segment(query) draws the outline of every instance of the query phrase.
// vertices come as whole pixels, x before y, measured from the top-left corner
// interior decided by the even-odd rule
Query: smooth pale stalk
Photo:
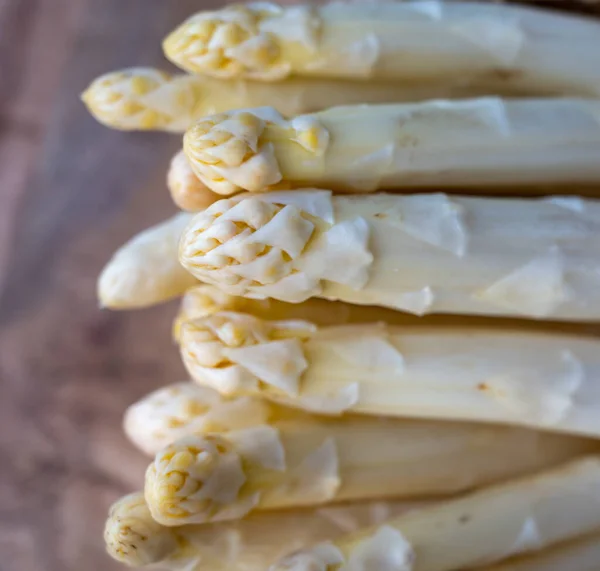
[[[399,3],[334,3],[322,6],[297,5],[284,7],[273,3],[255,3],[231,6],[215,11],[199,12],[187,20],[166,39],[163,45],[166,56],[174,63],[190,72],[224,78],[243,77],[266,81],[274,81],[293,76],[335,77],[361,81],[380,79],[408,82],[448,79],[453,82],[460,78],[464,83],[485,82],[499,88],[506,86],[552,89],[565,94],[597,94],[600,90],[600,69],[593,55],[600,51],[600,24],[593,20],[523,7],[470,2],[426,2],[411,1]]]
[[[146,473],[145,496],[154,519],[164,525],[173,526],[240,518],[254,510],[270,510],[345,501],[390,498],[419,498],[453,494],[552,466],[585,453],[598,452],[598,442],[516,428],[505,428],[482,424],[427,422],[351,415],[340,418],[317,417],[279,408],[267,410],[265,422],[257,416],[253,426],[242,406],[238,406],[237,423],[247,422],[246,428],[230,429],[225,422],[218,433],[206,433],[205,429],[182,437],[158,452]]]
[[[488,97],[461,101],[433,100],[423,102],[339,107],[286,120],[271,107],[233,111],[203,118],[188,130],[184,138],[184,149],[194,171],[205,184],[219,194],[229,195],[241,190],[261,191],[273,185],[316,186],[342,192],[370,192],[380,189],[470,189],[493,188],[520,194],[529,187],[600,184],[600,102],[592,99],[506,99]]]
[[[521,88],[517,85],[497,85],[497,81],[482,78],[476,82],[465,83],[463,77],[432,79],[416,83],[380,81],[358,82],[321,78],[291,78],[273,84],[239,79],[221,80],[202,75],[174,75],[152,68],[136,67],[109,73],[94,80],[81,97],[91,114],[106,126],[122,130],[160,130],[178,133],[184,131],[202,117],[235,109],[268,106],[273,107],[286,117],[322,110],[333,106],[366,103],[387,103],[419,100],[443,97],[451,99],[489,95],[552,95],[554,90]]]
[[[416,503],[396,501],[363,502],[322,508],[252,514],[243,519],[219,523],[173,527],[162,526],[154,521],[146,504],[141,491],[125,497],[114,504],[107,520],[105,530],[105,540],[108,553],[115,559],[132,567],[143,567],[154,565],[174,571],[264,571],[279,558],[290,552],[321,541],[330,540],[365,526],[378,524],[420,505]]]
[[[227,293],[260,299],[271,298],[297,303],[314,296],[361,305],[378,305],[417,314],[448,313],[471,315],[514,316],[541,319],[591,321],[600,319],[600,202],[572,197],[555,197],[540,199],[509,199],[452,197],[442,194],[401,196],[392,194],[332,196],[330,192],[303,190],[221,200],[196,216],[182,237],[179,253],[181,263],[201,281],[217,286]]]
[[[97,284],[97,295],[102,306],[111,309],[130,309],[147,307],[181,295],[191,286],[195,285],[199,282],[181,266],[177,258],[177,253],[180,236],[192,217],[189,213],[180,213],[165,221],[142,232],[131,239],[116,252],[102,271]]]
[[[200,181],[191,168],[183,151],[179,151],[173,158],[170,165],[167,177],[167,185],[174,203],[183,210],[191,212],[200,212],[207,208],[221,197],[212,191]]]
[[[173,339],[180,342],[182,326],[187,322],[203,318],[221,312],[245,313],[257,318],[271,321],[284,320],[306,320],[320,327],[325,326],[384,322],[390,325],[398,325],[406,327],[452,327],[487,328],[534,331],[553,331],[583,335],[592,335],[600,333],[600,328],[592,323],[572,323],[515,319],[502,319],[473,316],[439,315],[416,316],[382,307],[358,305],[312,297],[301,303],[289,303],[271,299],[253,299],[230,295],[215,286],[207,284],[200,284],[187,290],[182,297],[180,307],[173,324]]]
[[[600,460],[596,457],[590,457],[542,474],[484,489],[466,497],[436,505],[403,515],[382,525],[295,553],[271,567],[271,571],[335,571],[339,570],[366,571],[451,571],[470,568],[500,561],[514,555],[535,551],[600,529]]]
[[[481,571],[598,571],[600,563],[600,534],[591,535],[568,542],[540,552],[509,560],[509,561],[478,570]]]
[[[226,395],[248,395],[263,396],[284,404],[320,413],[337,414],[348,411],[362,414],[515,424],[600,437],[600,358],[598,338],[549,332],[471,327],[406,327],[372,323],[343,326],[318,326],[308,321],[265,321],[248,314],[223,312],[183,324],[179,341],[183,361],[193,379]]]

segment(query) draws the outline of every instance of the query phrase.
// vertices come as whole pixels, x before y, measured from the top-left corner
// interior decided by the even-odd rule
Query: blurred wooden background
[[[156,387],[185,377],[170,338],[170,323],[175,307],[170,305],[136,313],[112,313],[96,307],[95,278],[115,248],[139,230],[166,217],[173,211],[163,181],[170,156],[179,144],[179,137],[155,134],[127,134],[109,131],[91,120],[77,96],[94,77],[109,70],[132,65],[166,65],[160,53],[160,39],[189,13],[212,6],[204,0],[0,0],[0,459],[0,571],[111,571],[121,568],[104,554],[102,527],[108,507],[118,496],[140,487],[146,461],[127,444],[121,432],[121,418],[127,404]]]
[[[156,387],[185,377],[169,336],[173,305],[136,313],[114,313],[98,309],[95,294],[95,277],[114,249],[139,230],[170,215],[173,210],[163,181],[170,156],[180,142],[178,137],[155,134],[122,134],[96,124],[79,101],[79,93],[96,75],[129,65],[165,65],[160,52],[160,38],[190,13],[212,5],[201,0],[0,0],[0,458],[0,571],[111,571],[122,568],[105,555],[101,532],[108,507],[118,496],[140,487],[146,461],[129,446],[121,432],[121,418],[127,404]]]

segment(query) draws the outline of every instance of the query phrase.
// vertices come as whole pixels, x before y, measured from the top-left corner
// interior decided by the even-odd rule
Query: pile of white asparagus
[[[93,116],[114,129],[184,131],[182,150],[172,161],[167,184],[181,213],[133,238],[114,255],[99,278],[98,293],[103,306],[113,309],[142,308],[181,296],[172,334],[191,379],[155,391],[127,409],[123,428],[133,444],[151,457],[143,489],[114,503],[105,526],[108,553],[129,566],[186,571],[594,571],[600,570],[600,340],[595,322],[600,321],[600,171],[600,20],[512,5],[418,0],[402,2],[280,6],[267,3],[239,5],[193,15],[164,41],[165,56],[189,75],[138,68],[108,74],[94,81],[83,97]]]

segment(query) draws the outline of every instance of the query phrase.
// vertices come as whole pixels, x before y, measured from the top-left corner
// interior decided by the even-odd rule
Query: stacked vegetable
[[[193,571],[454,571],[462,569],[598,571],[600,562],[600,345],[592,322],[600,320],[600,153],[600,22],[517,6],[419,0],[386,4],[330,4],[322,7],[251,4],[195,14],[164,41],[166,57],[191,74],[175,76],[143,68],[108,74],[92,83],[83,99],[99,121],[116,128],[185,131],[182,151],[173,159],[167,184],[181,213],[133,238],[116,253],[98,280],[102,305],[115,309],[141,308],[182,296],[172,332],[192,381],[169,385],[129,407],[123,426],[132,443],[151,457],[143,490],[121,499],[111,509],[104,534],[110,555],[129,565]]]

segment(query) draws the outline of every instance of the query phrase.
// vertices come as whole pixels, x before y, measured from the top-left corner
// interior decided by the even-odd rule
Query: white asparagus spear
[[[127,309],[140,308],[156,304],[181,295],[191,286],[195,285],[199,282],[178,263],[177,250],[181,233],[192,218],[192,214],[180,213],[165,221],[142,232],[131,239],[116,252],[102,271],[97,284],[97,294],[102,306],[112,309]]]
[[[411,82],[447,78],[454,82],[458,78],[467,83],[485,81],[500,87],[507,85],[558,90],[566,94],[597,94],[600,90],[600,67],[593,55],[600,51],[600,25],[597,21],[522,7],[470,2],[409,1],[400,3],[332,3],[322,6],[297,5],[285,6],[265,2],[229,6],[217,11],[200,12],[188,19],[166,39],[163,46],[166,56],[175,64],[191,72],[223,78],[243,77],[267,81],[280,80],[289,76],[341,77],[359,81],[381,79]]]
[[[193,212],[200,212],[207,208],[221,197],[208,188],[195,174],[191,168],[184,152],[180,151],[172,159],[168,173],[167,180],[167,185],[174,203],[183,210]]]
[[[337,414],[348,411],[365,414],[514,424],[600,437],[600,343],[597,338],[543,332],[472,327],[437,328],[392,326],[379,323],[342,326],[319,326],[307,321],[266,321],[247,314],[222,312],[182,324],[180,342],[182,359],[193,379],[226,395],[260,395],[284,404],[319,413]]]
[[[249,416],[256,413],[255,406],[245,413],[243,403],[237,402],[239,424],[248,423],[248,427],[232,430],[224,422],[220,433],[208,433],[204,430],[182,437],[158,452],[146,473],[145,496],[153,516],[159,523],[170,526],[240,518],[255,509],[264,510],[279,509],[346,501],[389,498],[419,498],[452,494],[545,468],[582,454],[598,451],[598,442],[523,429],[478,424],[416,421],[353,415],[337,418],[318,417],[265,404],[268,416],[265,423],[252,425]]]
[[[344,192],[369,192],[380,189],[427,188],[432,189],[493,187],[521,193],[526,186],[596,184],[600,182],[600,102],[596,100],[558,98],[554,99],[506,99],[488,97],[457,101],[437,100],[415,103],[336,107],[322,112],[285,119],[271,107],[238,110],[207,117],[188,129],[184,137],[184,149],[194,171],[207,186],[219,194],[229,195],[241,190],[261,191],[273,185],[285,183],[295,186],[318,186]]]
[[[220,80],[205,76],[173,75],[157,69],[138,67],[108,73],[94,80],[81,97],[91,114],[100,122],[110,127],[123,130],[162,130],[172,132],[183,132],[201,117],[234,109],[267,106],[273,107],[285,116],[290,116],[322,110],[333,106],[363,103],[387,103],[438,98],[452,99],[488,95],[553,95],[557,90],[524,89],[484,78],[479,82],[467,83],[460,77],[431,80],[414,84],[384,81],[356,82],[322,78],[318,79],[300,78],[287,79],[274,84],[240,80]]]
[[[305,191],[268,193],[219,201],[194,218],[181,237],[179,261],[200,280],[217,286],[231,295],[299,302],[315,296],[365,305],[379,305],[418,314],[443,313],[508,316],[587,321],[600,319],[600,202],[572,197],[555,197],[535,200],[450,197],[443,194],[405,196],[392,194],[333,196],[327,191]]]
[[[543,551],[520,557],[482,569],[477,571],[598,571],[600,567],[600,533],[596,533],[566,543],[562,543],[552,548]]]
[[[200,284],[187,290],[181,300],[180,309],[174,320],[173,327],[173,337],[178,343],[181,338],[181,330],[184,323],[204,318],[219,312],[232,312],[249,314],[254,317],[271,321],[284,320],[307,320],[320,327],[325,326],[383,322],[389,325],[398,325],[411,328],[424,327],[446,328],[451,327],[487,328],[529,331],[554,331],[582,335],[600,335],[600,327],[592,323],[574,323],[513,319],[503,319],[475,316],[437,315],[417,316],[382,307],[358,305],[318,298],[311,298],[301,303],[289,303],[271,299],[254,299],[230,295],[215,286],[207,284]]]
[[[143,567],[157,564],[172,571],[264,571],[279,558],[292,551],[322,541],[330,540],[369,525],[376,525],[418,506],[422,503],[397,501],[383,502],[364,502],[320,508],[252,514],[243,519],[218,523],[172,527],[162,526],[154,521],[144,499],[142,491],[123,497],[112,506],[105,527],[105,541],[108,553],[115,559],[132,567]]]
[[[592,532],[600,530],[600,460],[596,457],[590,457],[539,475],[481,490],[469,496],[429,507],[400,516],[379,527],[373,527],[315,547],[297,552],[271,567],[271,571],[452,571],[496,562],[514,555],[533,551]]]

